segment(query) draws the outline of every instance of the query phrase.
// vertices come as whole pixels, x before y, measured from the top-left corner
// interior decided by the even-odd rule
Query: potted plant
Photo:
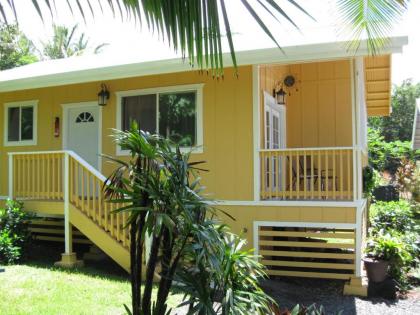
[[[402,241],[398,236],[394,236],[388,233],[387,234],[379,233],[368,240],[365,252],[366,252],[366,256],[363,260],[367,274],[369,280],[375,282],[382,282],[388,277],[388,271],[391,266],[391,275],[394,275],[399,268],[404,265],[406,261],[410,259],[411,255],[406,249]]]

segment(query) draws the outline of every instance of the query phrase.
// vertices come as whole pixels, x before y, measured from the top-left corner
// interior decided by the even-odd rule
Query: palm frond
[[[183,57],[188,60],[189,64],[202,70],[210,71],[212,75],[218,77],[223,76],[224,59],[222,45],[222,38],[226,37],[233,65],[237,67],[233,37],[227,8],[225,0],[170,0],[108,0],[104,3],[99,2],[101,12],[104,8],[109,9],[113,14],[141,21],[143,16],[150,31],[157,32],[163,40],[167,40],[169,44],[176,52],[180,52]],[[259,8],[271,12],[271,17],[279,20],[275,14],[296,26],[292,19],[276,0],[260,0],[256,2],[248,0],[241,0],[242,4],[265,33],[280,47],[278,42],[271,32],[265,21],[257,14]],[[80,14],[85,21],[88,14],[94,17],[95,13],[92,6],[93,0],[82,1],[78,0],[67,0],[67,4],[71,14]],[[55,13],[55,0],[31,0],[34,7],[42,19],[45,9],[54,17]],[[7,22],[6,5],[11,11],[17,20],[20,14],[14,10],[14,0],[0,0],[0,22]],[[288,0],[288,2],[305,14],[310,16],[295,0]]]
[[[355,51],[359,49],[362,39],[367,38],[368,52],[373,55],[379,54],[381,49],[385,47],[389,41],[389,36],[395,23],[400,19],[407,8],[408,0],[337,0],[337,5],[339,16],[339,22],[341,26],[340,33],[349,38],[348,50]]]

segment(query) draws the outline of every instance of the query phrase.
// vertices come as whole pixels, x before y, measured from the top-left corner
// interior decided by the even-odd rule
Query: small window
[[[90,122],[94,122],[94,118],[91,113],[87,112],[81,112],[76,119],[76,123],[83,123]]]
[[[133,121],[137,122],[140,129],[152,133],[157,133],[177,143],[183,147],[191,147],[199,144],[197,140],[197,91],[192,91],[161,92],[142,95],[126,96],[121,97],[121,118],[120,125],[122,130],[128,130]]]
[[[5,145],[34,145],[36,140],[35,130],[36,130],[35,112],[36,102],[30,102],[14,103],[10,103],[5,105],[5,124],[6,128],[5,137]]]

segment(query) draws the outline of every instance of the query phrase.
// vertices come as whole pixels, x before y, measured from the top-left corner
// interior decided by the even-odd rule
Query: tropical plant
[[[185,294],[184,302],[180,305],[189,305],[188,314],[198,314],[202,315],[213,314],[272,314],[275,301],[266,295],[259,285],[259,280],[265,277],[264,267],[256,259],[251,250],[243,250],[246,241],[234,234],[230,233],[226,226],[221,226],[215,229],[212,222],[208,220],[208,224],[197,230],[193,237],[195,241],[187,247],[187,254],[184,258],[183,263],[176,274],[175,288]]]
[[[379,260],[389,261],[390,265],[390,270],[389,274],[403,286],[407,282],[406,277],[408,271],[412,265],[414,259],[407,247],[402,237],[396,234],[392,235],[389,233],[380,233],[369,238],[365,250],[367,256]]]
[[[111,161],[115,162],[118,166],[108,179],[104,189],[108,201],[125,204],[116,212],[127,211],[129,215],[127,226],[130,230],[130,266],[132,289],[132,301],[131,310],[126,306],[127,312],[137,315],[144,314],[164,315],[168,313],[167,299],[173,286],[173,282],[180,265],[189,262],[184,260],[191,252],[192,247],[201,246],[199,256],[206,268],[221,268],[213,259],[228,246],[223,243],[211,218],[215,211],[200,194],[202,190],[196,170],[200,162],[189,162],[189,153],[182,153],[178,145],[167,139],[138,130],[138,126],[134,122],[130,131],[115,131],[116,142],[121,148],[130,152],[130,158],[128,162],[108,157]],[[260,304],[253,304],[256,310],[263,314],[266,306],[263,302],[270,300],[258,286],[256,280],[262,274],[261,267],[255,262],[251,263],[249,255],[240,251],[241,243],[229,244],[234,246],[237,262],[230,268],[236,268],[237,276],[248,276],[241,279],[241,286],[235,287],[224,286],[230,295],[229,301],[233,313],[243,308],[244,304],[259,300]],[[152,299],[153,280],[158,274],[159,279],[156,300]],[[207,283],[200,289],[208,291],[211,284]],[[149,239],[149,250],[145,253],[146,239]],[[254,289],[248,292],[240,291],[245,287]],[[144,290],[140,289],[144,279]]]
[[[307,307],[301,305],[297,305],[290,311],[286,309],[282,311],[275,315],[325,315],[327,314],[323,306],[318,306],[315,304],[313,304]],[[340,315],[344,312],[340,311],[336,313],[336,315]]]
[[[201,69],[211,69],[214,75],[223,76],[222,29],[223,25],[230,51],[233,65],[237,65],[235,54],[234,43],[229,18],[229,13],[224,0],[206,0],[200,1],[178,0],[171,1],[161,0],[109,0],[104,3],[114,14],[118,12],[122,17],[131,16],[139,20],[144,17],[150,30],[156,30],[176,51],[180,51],[183,56],[187,56],[189,63]],[[362,37],[367,36],[369,49],[372,54],[377,53],[387,42],[387,37],[394,22],[400,18],[407,7],[408,0],[391,0],[387,1],[379,0],[337,0],[339,15],[343,26],[340,32],[352,39],[349,49],[358,49]],[[269,11],[269,19],[276,19],[280,17],[297,27],[285,6],[274,0],[261,0],[255,1],[241,0],[242,4],[266,34],[279,46],[277,41],[267,25],[268,20],[256,13],[260,10]],[[93,1],[86,1],[83,6],[79,0],[67,1],[71,12],[77,11],[85,18],[86,13],[90,12],[94,16]],[[16,9],[14,0],[0,0],[0,19],[7,22],[7,15],[6,8],[10,9],[15,17],[19,15]],[[41,17],[46,13],[40,8],[43,3],[54,17],[54,0],[33,0],[33,6]],[[310,17],[309,13],[294,0],[287,0],[288,3]],[[103,6],[99,1],[99,5],[102,10]]]
[[[25,211],[24,210],[22,202],[11,200],[7,200],[5,208],[0,210],[0,262],[5,263],[13,263],[20,260],[23,256],[30,239],[30,233],[28,227],[29,220],[33,218],[33,215]]]
[[[41,50],[41,53],[44,59],[58,59],[65,58],[73,56],[79,56],[88,52],[91,51],[95,54],[100,53],[103,47],[107,45],[106,43],[102,43],[94,48],[89,47],[89,40],[86,36],[85,33],[81,33],[78,38],[75,38],[78,27],[77,23],[70,30],[67,26],[61,25],[53,25],[53,30],[54,32],[53,37],[49,42],[42,43],[43,47]]]
[[[18,25],[7,25],[0,22],[0,71],[9,69],[37,61],[36,55],[34,54],[35,48],[31,41],[23,34],[19,30]]]

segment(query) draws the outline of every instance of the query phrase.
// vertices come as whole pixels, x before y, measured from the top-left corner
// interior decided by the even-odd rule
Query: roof
[[[142,50],[136,57],[124,58],[116,54],[112,56],[98,55],[82,56],[56,60],[43,61],[0,72],[0,92],[13,91],[86,82],[100,81],[114,79],[186,71],[191,71],[189,64],[178,55],[171,51],[154,51]],[[300,45],[282,46],[283,52],[276,47],[269,47],[250,50],[238,50],[236,54],[238,65],[246,65],[276,63],[289,63],[320,60],[328,60],[348,57],[368,55],[366,41],[362,42],[357,53],[346,51],[346,42],[335,41]],[[408,40],[406,36],[392,37],[388,46],[383,52],[385,54],[402,52],[402,47],[407,44]],[[224,56],[225,67],[233,65],[228,51]]]
[[[420,149],[420,98],[416,100],[415,113],[413,125],[412,144],[412,148],[415,150]]]

